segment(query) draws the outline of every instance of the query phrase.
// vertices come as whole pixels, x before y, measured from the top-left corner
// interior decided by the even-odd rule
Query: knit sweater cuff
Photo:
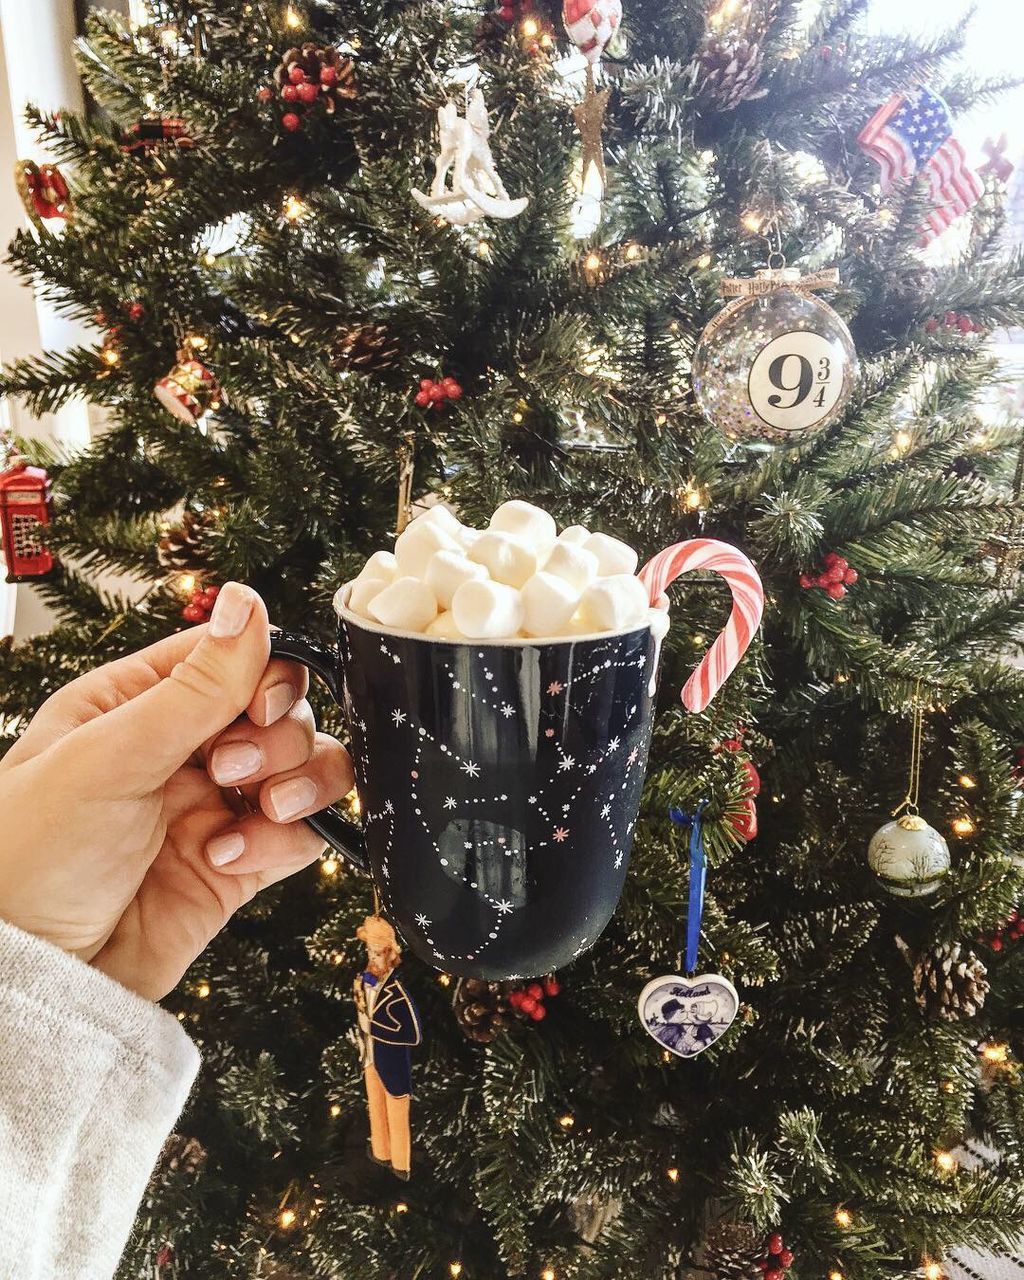
[[[18,1277],[96,1277],[113,1273],[159,1150],[185,1102],[199,1066],[199,1054],[175,1018],[73,956],[9,924],[0,921],[0,1220],[12,1228],[0,1234],[0,1275],[7,1260],[16,1260]]]

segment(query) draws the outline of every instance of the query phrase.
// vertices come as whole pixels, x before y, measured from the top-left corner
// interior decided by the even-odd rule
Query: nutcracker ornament
[[[355,936],[366,945],[367,967],[354,981],[353,987],[358,1019],[358,1030],[369,1114],[370,1134],[367,1156],[379,1165],[389,1167],[401,1180],[409,1181],[411,1166],[410,1099],[411,1091],[411,1049],[421,1043],[422,1035],[418,1012],[397,974],[401,953],[394,929],[377,914],[366,917]]]
[[[224,397],[222,390],[214,374],[188,351],[180,350],[176,363],[167,375],[156,383],[153,393],[159,402],[180,421],[192,426],[198,425],[207,413],[219,408]]]
[[[73,204],[66,180],[55,165],[48,164],[40,166],[31,160],[17,161],[15,168],[15,180],[20,197],[30,219],[39,230],[44,230],[44,221],[53,220],[71,221],[73,216]]]
[[[50,523],[50,481],[44,468],[32,466],[19,459],[0,474],[0,528],[7,571],[6,582],[15,583],[44,577],[52,571],[56,562],[43,540],[42,530]]]
[[[807,276],[783,265],[764,268],[752,279],[724,279],[721,286],[722,295],[732,299],[709,323],[697,341],[692,362],[693,387],[704,415],[731,440],[757,440],[773,443],[797,442],[834,422],[844,411],[858,376],[858,361],[852,337],[842,318],[812,291],[838,285],[838,272],[830,269]]]

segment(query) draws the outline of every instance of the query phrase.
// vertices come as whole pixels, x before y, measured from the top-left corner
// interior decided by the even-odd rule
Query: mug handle
[[[299,633],[280,630],[271,632],[271,657],[279,657],[298,662],[321,679],[337,702],[342,703],[337,680],[337,654]],[[305,819],[308,825],[327,841],[329,845],[356,869],[369,873],[366,848],[362,830],[332,805]]]

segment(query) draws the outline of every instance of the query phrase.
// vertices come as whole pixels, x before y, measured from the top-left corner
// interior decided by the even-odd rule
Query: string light
[[[829,1273],[828,1280],[845,1280],[843,1275],[840,1271],[834,1270]]]
[[[540,1274],[540,1280],[556,1280],[556,1273],[552,1267],[546,1267]]]
[[[575,1119],[573,1115],[569,1113],[565,1113],[558,1118],[558,1124],[564,1129],[568,1130],[574,1127],[575,1123]]]
[[[480,239],[477,243],[476,249],[477,255],[481,258],[486,260],[490,258],[491,254],[491,248],[489,242],[485,239]]]
[[[976,828],[972,819],[966,815],[962,815],[953,820],[952,829],[957,836],[966,837],[974,834]]]
[[[203,980],[196,986],[196,995],[201,999],[205,999],[209,997],[211,993],[211,987],[208,981]]]
[[[104,362],[111,367],[116,366],[120,361],[120,353],[113,347],[108,346],[103,348],[101,355]]]
[[[666,1175],[671,1182],[676,1183],[679,1181],[680,1175],[679,1169],[675,1167],[671,1167],[666,1170]]]
[[[409,1205],[405,1202],[397,1202],[395,1206],[395,1213],[402,1214],[409,1212]]]
[[[160,30],[159,35],[160,42],[168,52],[175,50],[177,46],[179,37],[178,28],[172,23],[164,25]]]
[[[965,789],[974,789],[977,785],[976,781],[968,774],[961,774],[958,780],[961,787]]]
[[[303,24],[302,17],[291,4],[286,8],[285,19],[285,25],[292,29],[299,29]]]
[[[292,1208],[285,1208],[278,1214],[278,1223],[281,1228],[285,1230],[290,1229],[295,1223],[297,1219],[297,1214]]]
[[[692,481],[688,482],[677,491],[677,500],[680,508],[686,511],[697,511],[707,506],[707,495],[698,484]]]
[[[601,254],[595,250],[591,250],[584,259],[584,267],[587,271],[594,272],[600,271],[603,261]]]
[[[912,443],[912,437],[906,430],[900,430],[895,435],[893,439],[893,448],[900,453],[902,453],[909,449]]]
[[[982,1055],[986,1061],[995,1064],[1004,1064],[1008,1061],[1009,1053],[1009,1046],[1004,1043],[988,1043],[983,1046],[982,1051]]]
[[[186,573],[181,575],[178,581],[178,589],[183,594],[190,595],[195,589],[197,584],[197,580],[194,574]]]
[[[339,862],[337,858],[333,856],[328,856],[321,861],[321,873],[327,877],[333,877],[337,872],[339,868]]]
[[[186,343],[194,350],[200,351],[204,350],[208,347],[209,343],[208,339],[204,335],[198,334],[191,334],[186,339]]]
[[[712,261],[712,257],[710,253],[704,253],[696,260],[696,266],[703,271],[710,267]]]
[[[449,1264],[449,1272],[451,1277],[455,1280],[462,1274],[463,1268],[461,1262],[454,1261]]]
[[[627,261],[634,261],[640,257],[641,253],[641,246],[635,242],[632,242],[625,247],[624,254]]]
[[[341,1115],[342,1107],[336,1103],[332,1103],[329,1109],[329,1113],[331,1117],[336,1119]]]
[[[926,1262],[924,1266],[924,1274],[925,1280],[943,1280],[944,1274],[941,1264],[937,1262]]]
[[[361,803],[357,790],[352,790],[347,798],[349,810],[352,815],[358,817],[361,813]]]
[[[951,1081],[945,1081],[942,1086],[943,1091],[948,1094],[951,1094],[955,1092],[955,1084]]]
[[[437,981],[440,986],[447,988],[451,982],[451,976],[446,973],[440,973],[437,978]]]
[[[666,1050],[662,1054],[662,1058],[665,1063],[671,1063],[674,1055],[670,1051]]]
[[[750,212],[742,216],[741,222],[744,228],[753,235],[759,232],[762,226],[762,219],[760,215],[754,212]]]
[[[956,1169],[956,1158],[948,1151],[941,1150],[936,1152],[934,1157],[936,1165],[942,1172],[949,1173]]]
[[[523,20],[520,30],[523,36],[528,39],[532,39],[536,38],[540,31],[539,23],[533,17],[528,17]]]
[[[283,215],[285,219],[292,222],[296,222],[303,218],[308,211],[308,207],[302,199],[293,193],[289,193],[285,198],[283,208]]]
[[[655,418],[655,426],[662,427],[666,425],[668,421],[668,416],[664,413],[659,413]]]
[[[834,1215],[834,1219],[836,1223],[841,1229],[846,1230],[850,1228],[853,1224],[853,1215],[847,1208],[836,1208]]]
[[[217,255],[212,250],[208,250],[204,255],[204,264],[211,267],[217,264]]]
[[[512,415],[512,421],[517,424],[522,423],[524,419],[521,411],[515,411]]]
[[[884,208],[878,211],[878,219],[880,224],[884,226],[891,224],[894,218],[894,215],[892,210],[888,208]]]

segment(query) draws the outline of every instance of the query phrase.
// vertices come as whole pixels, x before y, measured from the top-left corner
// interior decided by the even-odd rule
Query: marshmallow
[[[580,593],[598,576],[598,561],[596,556],[579,546],[568,542],[556,541],[543,567],[544,573],[558,576]]]
[[[496,509],[490,520],[490,529],[512,534],[539,548],[547,548],[555,541],[557,534],[557,527],[553,518],[546,512],[530,503],[520,500],[512,500],[503,504]]]
[[[390,582],[397,576],[397,562],[394,554],[386,551],[377,551],[370,557],[358,575],[357,581],[367,578],[374,578]]]
[[[361,574],[350,589],[347,607],[353,612],[363,617],[370,617],[368,606],[372,601],[383,589],[389,585],[389,580],[376,577],[365,577]]]
[[[477,540],[482,536],[482,531],[466,526],[461,526],[455,535],[463,548],[467,550],[474,545]]]
[[[455,623],[453,612],[446,610],[438,615],[426,628],[425,635],[448,639],[459,640],[466,639]]]
[[[368,610],[371,617],[385,626],[411,632],[420,632],[435,619],[438,611],[436,597],[426,584],[411,576],[403,576],[386,586],[370,601]]]
[[[508,533],[499,531],[487,531],[480,536],[469,549],[467,554],[471,561],[484,565],[495,582],[520,589],[537,570],[538,558],[533,547],[521,539]]]
[[[603,577],[635,574],[638,563],[638,554],[624,542],[601,533],[594,533],[589,536],[582,547],[597,557],[599,574]]]
[[[441,503],[435,503],[414,518],[418,520],[436,524],[454,536],[458,536],[458,532],[462,527],[460,522],[451,509]]]
[[[452,612],[456,624],[463,635],[473,639],[503,638],[515,636],[523,624],[523,604],[520,592],[505,584],[484,579],[466,582],[458,588],[453,599]]]
[[[422,579],[430,559],[440,549],[458,549],[460,545],[450,532],[435,520],[421,518],[411,522],[396,541],[395,550],[398,573],[404,576]]]
[[[449,610],[456,590],[466,581],[485,579],[488,575],[487,569],[481,564],[469,560],[461,550],[440,550],[433,555],[428,563],[424,580],[434,593],[442,609]]]
[[[523,610],[522,629],[531,636],[554,638],[564,631],[580,602],[580,592],[563,579],[547,572],[539,572],[529,579],[521,591]]]
[[[623,573],[599,579],[584,592],[580,602],[580,616],[585,621],[591,623],[593,631],[622,631],[648,622],[650,607],[647,590],[637,577]]]
[[[557,541],[574,545],[582,545],[589,539],[591,535],[590,531],[583,526],[579,525],[574,525],[568,527],[559,534]]]

